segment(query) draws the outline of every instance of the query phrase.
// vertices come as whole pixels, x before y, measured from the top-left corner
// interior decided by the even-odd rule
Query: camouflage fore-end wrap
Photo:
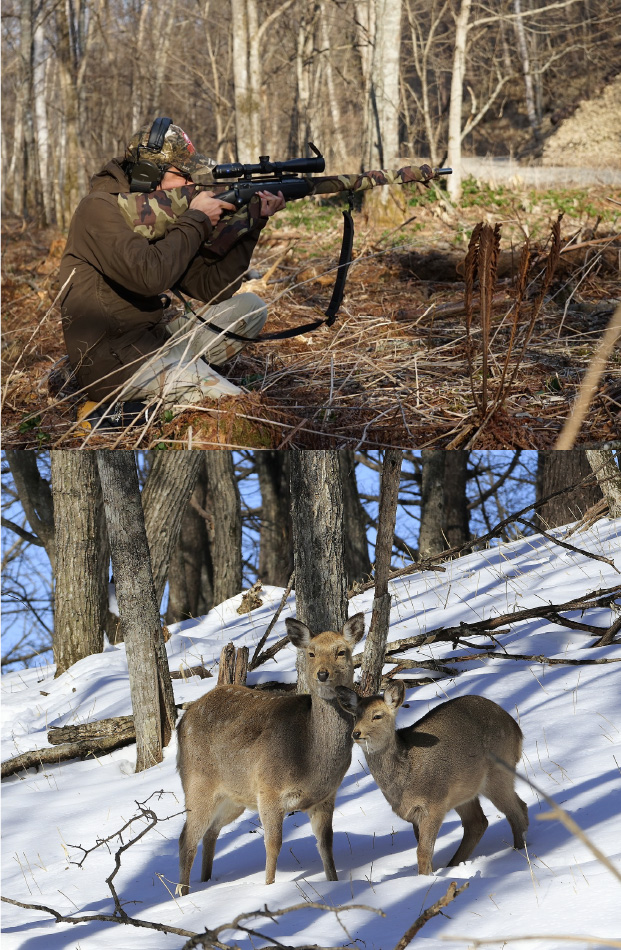
[[[354,192],[365,191],[377,186],[412,183],[413,182],[426,182],[435,176],[431,167],[427,165],[422,166],[406,166],[396,171],[388,170],[374,170],[355,175],[339,175],[327,177],[305,179],[313,184],[313,194],[326,194],[350,191]]]
[[[232,182],[207,181],[207,176],[201,176],[202,180],[198,185],[192,184],[165,190],[161,189],[148,193],[131,193],[118,195],[119,208],[130,227],[152,242],[162,238],[179,216],[188,209],[197,188],[213,192],[216,196],[229,190]],[[379,186],[420,182],[425,183],[435,176],[430,165],[417,166],[406,166],[398,170],[374,170],[354,175],[342,175],[315,177],[300,176],[295,180],[307,183],[309,188],[308,194],[323,195],[345,192],[360,192]],[[215,227],[210,239],[203,247],[215,256],[223,258],[236,241],[257,225],[260,215],[260,198],[255,194],[248,204],[243,206],[234,213],[225,215]],[[257,191],[266,188],[266,182],[256,182]],[[274,188],[278,185],[277,181],[269,184]]]

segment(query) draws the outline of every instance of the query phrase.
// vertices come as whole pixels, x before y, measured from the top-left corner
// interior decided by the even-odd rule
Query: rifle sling
[[[344,225],[342,241],[336,278],[330,302],[325,313],[326,319],[320,319],[302,326],[272,333],[262,334],[255,338],[246,337],[231,330],[221,328],[200,316],[190,307],[178,288],[172,288],[175,294],[198,320],[208,328],[219,335],[245,343],[255,343],[292,338],[314,330],[323,325],[333,326],[343,298],[348,271],[352,258],[354,231],[354,224],[350,209],[343,210]],[[350,194],[350,208],[353,202]]]

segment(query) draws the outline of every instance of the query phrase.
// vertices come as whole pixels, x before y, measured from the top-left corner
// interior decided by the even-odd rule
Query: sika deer
[[[306,651],[310,695],[273,695],[241,686],[218,686],[188,707],[180,723],[178,761],[188,814],[180,839],[180,891],[187,894],[191,869],[199,842],[203,837],[202,882],[210,879],[216,842],[221,829],[241,815],[245,808],[257,809],[264,829],[266,856],[266,884],[273,883],[278,855],[281,849],[283,819],[288,810],[307,810],[328,881],[337,879],[332,850],[332,819],[336,793],[349,766],[353,744],[350,717],[343,712],[336,698],[335,686],[353,686],[352,648],[364,635],[364,616],[360,612],[346,622],[341,633],[327,631],[313,635],[305,624],[292,618],[285,621],[291,643]]]
[[[393,681],[382,696],[360,697],[350,689],[337,687],[337,694],[342,707],[356,717],[352,737],[364,750],[368,766],[376,782],[397,815],[412,823],[417,842],[418,874],[431,874],[435,841],[446,813],[453,807],[459,815],[464,829],[463,839],[448,865],[457,865],[469,857],[488,825],[477,796],[484,795],[506,816],[512,829],[515,848],[523,848],[528,819],[527,807],[514,791],[514,776],[494,760],[495,756],[513,769],[521,757],[522,733],[513,718],[495,703],[481,696],[465,696],[440,704],[412,726],[395,730],[396,711],[406,698],[403,682]]]

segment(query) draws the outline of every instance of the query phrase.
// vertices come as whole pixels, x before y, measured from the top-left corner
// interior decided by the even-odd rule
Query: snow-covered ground
[[[456,813],[448,813],[437,841],[433,877],[417,877],[415,842],[411,827],[394,815],[369,775],[358,747],[337,799],[334,852],[340,881],[326,882],[307,817],[299,812],[287,817],[275,885],[264,885],[264,849],[258,816],[248,812],[221,832],[210,884],[200,884],[200,853],[194,867],[192,893],[174,898],[183,801],[175,765],[176,743],[173,739],[160,766],[133,774],[135,747],[14,776],[3,782],[3,895],[23,902],[50,905],[63,914],[112,913],[113,905],[105,879],[112,871],[118,842],[91,852],[79,868],[82,851],[117,831],[155,791],[148,805],[164,820],[125,853],[115,883],[128,914],[194,932],[230,921],[239,913],[316,901],[334,905],[362,904],[383,910],[385,918],[360,908],[337,915],[306,908],[273,920],[255,921],[256,929],[287,945],[351,945],[364,950],[391,950],[421,911],[443,895],[451,881],[470,885],[444,912],[426,924],[415,940],[429,949],[471,946],[474,939],[549,950],[564,946],[558,935],[586,938],[564,945],[576,948],[599,945],[597,938],[621,941],[621,883],[558,820],[542,820],[550,808],[530,786],[519,781],[518,791],[529,807],[528,854],[512,850],[509,825],[486,799],[482,802],[490,824],[471,860],[457,868],[442,868],[457,845],[461,827]],[[525,737],[521,772],[563,806],[607,857],[621,870],[621,668],[617,665],[545,665],[536,661],[484,659],[462,665],[460,675],[410,691],[398,724],[409,724],[443,699],[473,693],[495,700],[519,720]],[[446,563],[446,572],[417,574],[393,582],[390,640],[541,604],[558,603],[620,583],[621,576],[609,563],[569,551],[538,535]],[[47,746],[47,728],[131,713],[125,651],[123,645],[84,660],[55,680],[51,666],[2,676],[2,761],[24,751]],[[108,948],[156,950],[181,947],[186,938],[97,921],[79,925],[57,924],[47,914],[3,904],[3,950],[98,950]],[[277,607],[283,591],[268,587],[261,607],[249,614],[237,615],[238,596],[200,620],[176,626],[168,646],[171,669],[203,663],[215,667],[222,646],[229,640],[254,647]],[[621,646],[590,649],[591,635],[537,619],[521,623],[499,641],[508,652],[571,659],[621,658]],[[621,521],[604,520],[570,538],[572,544],[621,564]],[[290,646],[249,680],[294,679],[295,652]],[[217,680],[173,681],[178,704],[198,697]],[[432,644],[406,655],[441,660],[453,652],[450,644]],[[228,930],[220,938],[249,950],[266,942]],[[612,623],[611,609],[589,610],[585,620],[602,628]],[[270,638],[270,643],[285,634],[284,619],[296,611],[293,594]],[[352,600],[349,615],[362,609],[370,619],[373,591]],[[526,944],[513,943],[512,936],[540,935]]]

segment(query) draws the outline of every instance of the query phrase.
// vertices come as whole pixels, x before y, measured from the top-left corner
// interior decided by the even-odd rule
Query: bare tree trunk
[[[470,536],[466,489],[467,483],[467,468],[469,453],[463,450],[445,452],[445,476],[444,491],[445,497],[443,530],[448,547],[458,546],[467,542]]]
[[[352,450],[339,450],[339,458],[343,496],[344,552],[344,559],[347,582],[349,589],[356,583],[369,580],[372,568],[369,554],[366,530],[367,524],[367,514],[360,500],[357,484],[355,455]]]
[[[153,461],[142,496],[142,504],[145,516],[145,524],[149,546],[156,598],[159,605],[163,596],[171,560],[179,535],[184,512],[194,489],[203,459],[199,452],[155,452]]]
[[[550,527],[560,526],[580,519],[586,510],[602,498],[601,490],[596,483],[578,488],[570,492],[570,488],[593,473],[584,450],[557,451],[550,450],[538,452],[537,487],[537,497],[540,498],[564,488],[568,489],[566,493],[550,500],[538,510],[538,520],[544,530]]]
[[[423,559],[440,553],[448,547],[465,543],[469,536],[466,491],[466,483],[468,452],[462,451],[422,450],[421,525],[419,537],[419,557]]]
[[[290,452],[265,450],[255,452],[254,457],[261,492],[262,504],[258,577],[266,584],[282,587],[286,587],[293,570],[293,549],[290,492]]]
[[[366,136],[369,148],[366,158],[367,168],[388,168],[393,167],[399,155],[399,119],[400,91],[399,87],[401,32],[402,0],[372,0],[373,10],[370,20],[370,38],[372,46],[369,82],[369,100],[366,113],[369,126]],[[403,211],[397,191],[387,188],[376,188],[364,193],[365,213],[376,223],[387,224],[403,220]]]
[[[461,140],[462,118],[463,88],[466,65],[466,54],[468,31],[468,23],[470,15],[472,0],[461,0],[460,10],[456,20],[449,118],[448,137],[448,163],[454,172],[449,176],[448,187],[449,194],[454,201],[460,201],[462,188],[462,157]]]
[[[207,476],[203,452],[197,451],[200,461],[197,482],[192,495],[183,515],[180,531],[169,569],[169,596],[166,618],[167,624],[206,614],[214,605],[213,594],[213,567],[205,507],[207,494]]]
[[[341,630],[347,618],[347,592],[344,565],[343,534],[343,503],[338,451],[307,450],[291,452],[291,507],[292,511],[296,600],[297,617],[315,633],[326,630]],[[307,692],[305,664],[298,662],[298,692]]]
[[[37,453],[29,450],[5,450],[5,457],[8,463],[19,499],[29,524],[33,532],[42,542],[49,559],[54,575],[56,567],[53,499],[49,484],[40,474],[37,463]]]
[[[380,688],[386,643],[389,629],[391,596],[388,590],[388,579],[391,567],[391,560],[403,454],[402,450],[388,449],[384,455],[381,482],[375,566],[375,590],[371,623],[366,640],[362,662],[361,679],[361,695],[372,695],[378,692]]]
[[[261,77],[260,60],[257,54],[257,31],[258,17],[256,0],[231,0],[231,12],[233,39],[233,58],[237,157],[239,161],[256,161],[262,146],[261,123]]]
[[[241,516],[241,501],[235,474],[232,453],[229,449],[204,452],[207,475],[208,508],[212,521],[210,536],[213,570],[213,596],[215,605],[219,604],[242,591]]]
[[[54,508],[56,571],[54,610],[55,615],[53,645],[57,676],[83,658],[102,651],[108,611],[108,589],[109,555],[101,491],[95,456],[92,452],[55,451],[51,451],[52,485]]]
[[[194,451],[198,466],[195,488],[183,515],[176,545],[169,568],[169,598],[166,616],[167,623],[206,614],[215,605],[219,604],[240,592],[242,587],[241,516],[241,503],[231,451]]]
[[[162,760],[162,749],[170,740],[176,717],[174,698],[153,579],[138,480],[133,452],[97,450],[97,458],[110,541],[113,571],[127,654],[132,704],[137,740],[137,772],[148,768]]]
[[[514,21],[517,40],[517,45],[523,70],[525,85],[525,97],[527,112],[535,143],[540,141],[540,123],[536,107],[529,52],[525,29],[522,17],[521,0],[513,0],[516,17]]]
[[[585,450],[588,462],[597,478],[599,486],[609,506],[609,515],[612,519],[621,517],[621,470],[611,449]]]

